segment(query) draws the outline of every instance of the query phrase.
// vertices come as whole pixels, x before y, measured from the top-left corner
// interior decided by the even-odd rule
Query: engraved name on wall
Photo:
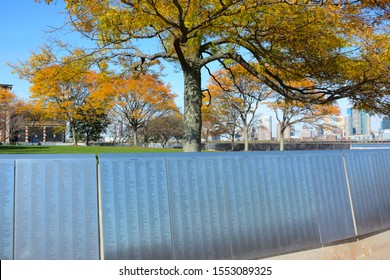
[[[15,259],[99,259],[98,222],[96,162],[94,157],[81,156],[69,158],[59,157],[42,156],[36,159],[16,159],[15,202]]]
[[[14,210],[14,160],[0,159],[0,260],[8,260],[13,259],[13,246]]]

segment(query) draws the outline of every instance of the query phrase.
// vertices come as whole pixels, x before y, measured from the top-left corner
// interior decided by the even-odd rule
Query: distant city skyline
[[[370,135],[371,133],[371,115],[363,110],[359,110],[351,108],[349,108],[348,110],[347,108],[346,122],[345,129],[346,135],[350,136],[351,135]]]
[[[343,111],[347,113],[336,118],[325,118],[323,122],[327,125],[323,128],[315,128],[307,124],[300,124],[294,125],[285,131],[285,139],[293,138],[300,139],[322,139],[333,140],[342,139],[354,136],[379,137],[381,134],[381,130],[386,129],[386,133],[390,133],[390,119],[386,118],[382,118],[378,121],[379,125],[375,128],[372,127],[372,116],[368,113],[361,110],[357,110],[352,108],[347,108]],[[270,115],[260,116],[257,129],[257,136],[258,140],[279,139],[280,124],[276,120],[276,118]]]

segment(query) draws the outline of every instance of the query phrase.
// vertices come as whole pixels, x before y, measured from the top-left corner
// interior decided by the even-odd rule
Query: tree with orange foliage
[[[268,107],[272,109],[275,113],[280,126],[279,136],[280,142],[280,150],[283,151],[285,142],[285,132],[287,128],[295,124],[301,123],[305,123],[314,126],[325,126],[324,122],[325,118],[333,118],[341,114],[338,106],[334,104],[327,103],[322,105],[314,104],[308,99],[307,102],[303,102],[295,100],[281,96],[278,96],[274,101],[268,103]]]
[[[5,142],[13,142],[16,132],[22,129],[28,113],[28,108],[26,102],[17,98],[16,94],[7,89],[0,88],[0,138]]]
[[[48,48],[42,48],[41,52],[33,54],[27,63],[15,68],[20,77],[28,79],[32,85],[30,89],[32,99],[39,107],[43,108],[49,118],[66,121],[70,127],[71,135],[74,145],[78,144],[76,129],[76,125],[79,120],[83,118],[83,111],[87,110],[91,106],[98,110],[96,114],[107,111],[110,107],[110,96],[112,92],[109,81],[103,74],[99,74],[90,70],[90,64],[81,50],[76,50],[69,55],[59,58]]]
[[[210,137],[219,136],[228,132],[227,128],[224,124],[222,120],[219,116],[219,110],[215,103],[211,105],[211,99],[212,99],[211,95],[204,95],[203,99],[201,111],[202,111],[202,126],[201,135],[207,145]]]
[[[223,70],[218,71],[212,75],[213,78],[208,88],[210,93],[213,98],[212,102],[221,103],[216,106],[223,108],[222,116],[232,116],[228,122],[231,131],[233,135],[233,141],[235,132],[231,129],[237,126],[242,128],[244,139],[244,150],[249,151],[249,130],[256,118],[256,112],[261,102],[265,100],[269,95],[270,91],[263,83],[256,78],[250,75],[244,68],[237,64]],[[231,120],[236,118],[238,116],[239,122],[236,121],[232,122]]]
[[[125,79],[121,77],[115,80],[114,85],[114,104],[113,109],[114,115],[117,121],[124,124],[131,132],[134,146],[138,146],[138,133],[140,128],[145,127],[152,118],[158,117],[169,113],[178,112],[178,109],[174,101],[176,95],[172,93],[169,86],[164,84],[159,78],[151,75],[142,74],[144,75],[138,75],[130,76]]]
[[[299,94],[316,96],[331,101],[342,98],[350,98],[355,104],[363,102],[372,95],[387,102],[378,83],[389,86],[388,76],[376,71],[377,65],[371,64],[362,48],[364,44],[370,45],[372,34],[388,34],[388,18],[390,6],[390,0],[342,0],[338,1],[296,0],[175,0],[171,1],[101,0],[64,0],[70,22],[64,26],[71,27],[97,44],[92,53],[101,55],[99,60],[104,59],[117,62],[128,71],[165,61],[177,63],[183,73],[184,87],[184,151],[200,151],[202,90],[201,70],[211,63],[223,63],[227,60],[235,61],[275,91],[292,99]],[[315,89],[292,89],[275,69],[284,72],[284,76],[289,76],[288,80],[309,77],[316,82]],[[49,0],[35,0],[39,2],[53,3],[57,1]],[[151,47],[141,48],[143,42]],[[370,53],[376,50],[369,48]],[[377,102],[371,105],[376,108]]]
[[[28,131],[29,137],[28,142],[33,141],[33,135],[37,135],[40,129],[41,128],[52,121],[54,120],[50,118],[47,112],[41,106],[41,104],[36,102],[32,100],[29,100],[26,104],[27,114],[25,120],[26,118],[26,124],[28,124]],[[64,126],[57,126],[55,129],[56,133],[58,133],[62,134],[65,130],[65,123]]]

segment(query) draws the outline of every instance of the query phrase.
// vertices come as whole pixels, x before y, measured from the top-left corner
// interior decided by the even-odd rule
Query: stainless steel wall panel
[[[175,259],[232,259],[231,244],[228,228],[224,190],[224,181],[222,163],[220,159],[216,157],[189,157],[168,157],[167,161],[171,218],[174,247],[174,255]]]
[[[382,228],[385,229],[390,228],[390,150],[383,150],[381,151],[377,151],[370,153],[370,156],[372,164],[374,177],[375,186],[378,192],[379,202],[379,207],[381,218],[382,224]]]
[[[379,197],[378,191],[375,183],[373,169],[370,158],[370,152],[362,151],[346,151],[344,152],[346,163],[347,171],[350,187],[358,235],[362,235],[376,231],[383,228],[381,219]]]
[[[96,158],[92,156],[80,156],[75,158],[48,156],[40,156],[35,159],[16,159],[15,198],[15,245],[14,249],[15,259],[99,259],[97,192]]]
[[[102,209],[103,243],[104,259],[173,259],[169,211],[165,160],[161,158],[154,158],[150,157],[144,158],[128,158],[102,157],[99,164],[100,176],[100,186]]]
[[[224,166],[228,215],[231,234],[233,253],[233,258],[238,259],[249,259],[280,253],[279,237],[274,206],[274,198],[273,189],[270,183],[270,169],[263,157],[260,157],[248,156],[225,156],[223,160]]]
[[[109,259],[148,259],[152,253],[150,247],[152,236],[150,226],[156,218],[151,218],[150,209],[165,209],[166,217],[160,213],[161,221],[165,221],[165,225],[156,228],[165,232],[161,238],[157,234],[154,239],[166,244],[165,249],[156,249],[161,253],[158,258],[193,259],[251,259],[318,246],[353,237],[355,233],[342,152],[322,152],[247,153],[180,154],[146,155],[104,155],[100,157],[100,182],[102,190],[104,256]],[[359,235],[383,228],[387,218],[388,188],[383,187],[388,181],[388,158],[382,155],[377,158],[367,153],[346,152],[346,164]],[[156,174],[158,169],[163,173],[153,189],[169,190],[167,194],[158,198],[159,206],[153,206],[152,199],[145,193],[159,193],[142,187],[154,185],[146,180]],[[153,167],[156,161],[161,160],[161,168]],[[381,165],[384,169],[375,171]],[[130,217],[125,213],[135,213]],[[125,188],[130,185],[131,192]],[[152,166],[146,167],[148,161]]]
[[[275,195],[275,205],[276,209],[281,251],[293,251],[310,247],[317,246],[320,244],[320,237],[314,197],[313,183],[310,171],[310,164],[308,158],[304,156],[304,153],[298,154],[289,154],[285,153],[281,156],[275,156],[269,158],[272,179],[271,179]]]
[[[313,177],[313,185],[315,192],[316,202],[318,213],[319,225],[321,236],[321,243],[325,244],[349,238],[355,236],[355,233],[346,177],[344,169],[344,164],[341,152],[324,152],[320,154],[310,154],[310,167]]]
[[[0,159],[0,260],[9,260],[13,259],[13,245],[14,223],[14,160]]]

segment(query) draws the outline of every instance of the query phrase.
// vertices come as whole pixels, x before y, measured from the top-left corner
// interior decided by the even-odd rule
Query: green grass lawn
[[[33,146],[18,146],[0,145],[0,154],[94,154],[96,155],[100,153],[144,153],[167,152],[182,152],[182,149],[155,148],[130,147],[116,146],[48,146],[44,145],[40,146],[35,145]]]

